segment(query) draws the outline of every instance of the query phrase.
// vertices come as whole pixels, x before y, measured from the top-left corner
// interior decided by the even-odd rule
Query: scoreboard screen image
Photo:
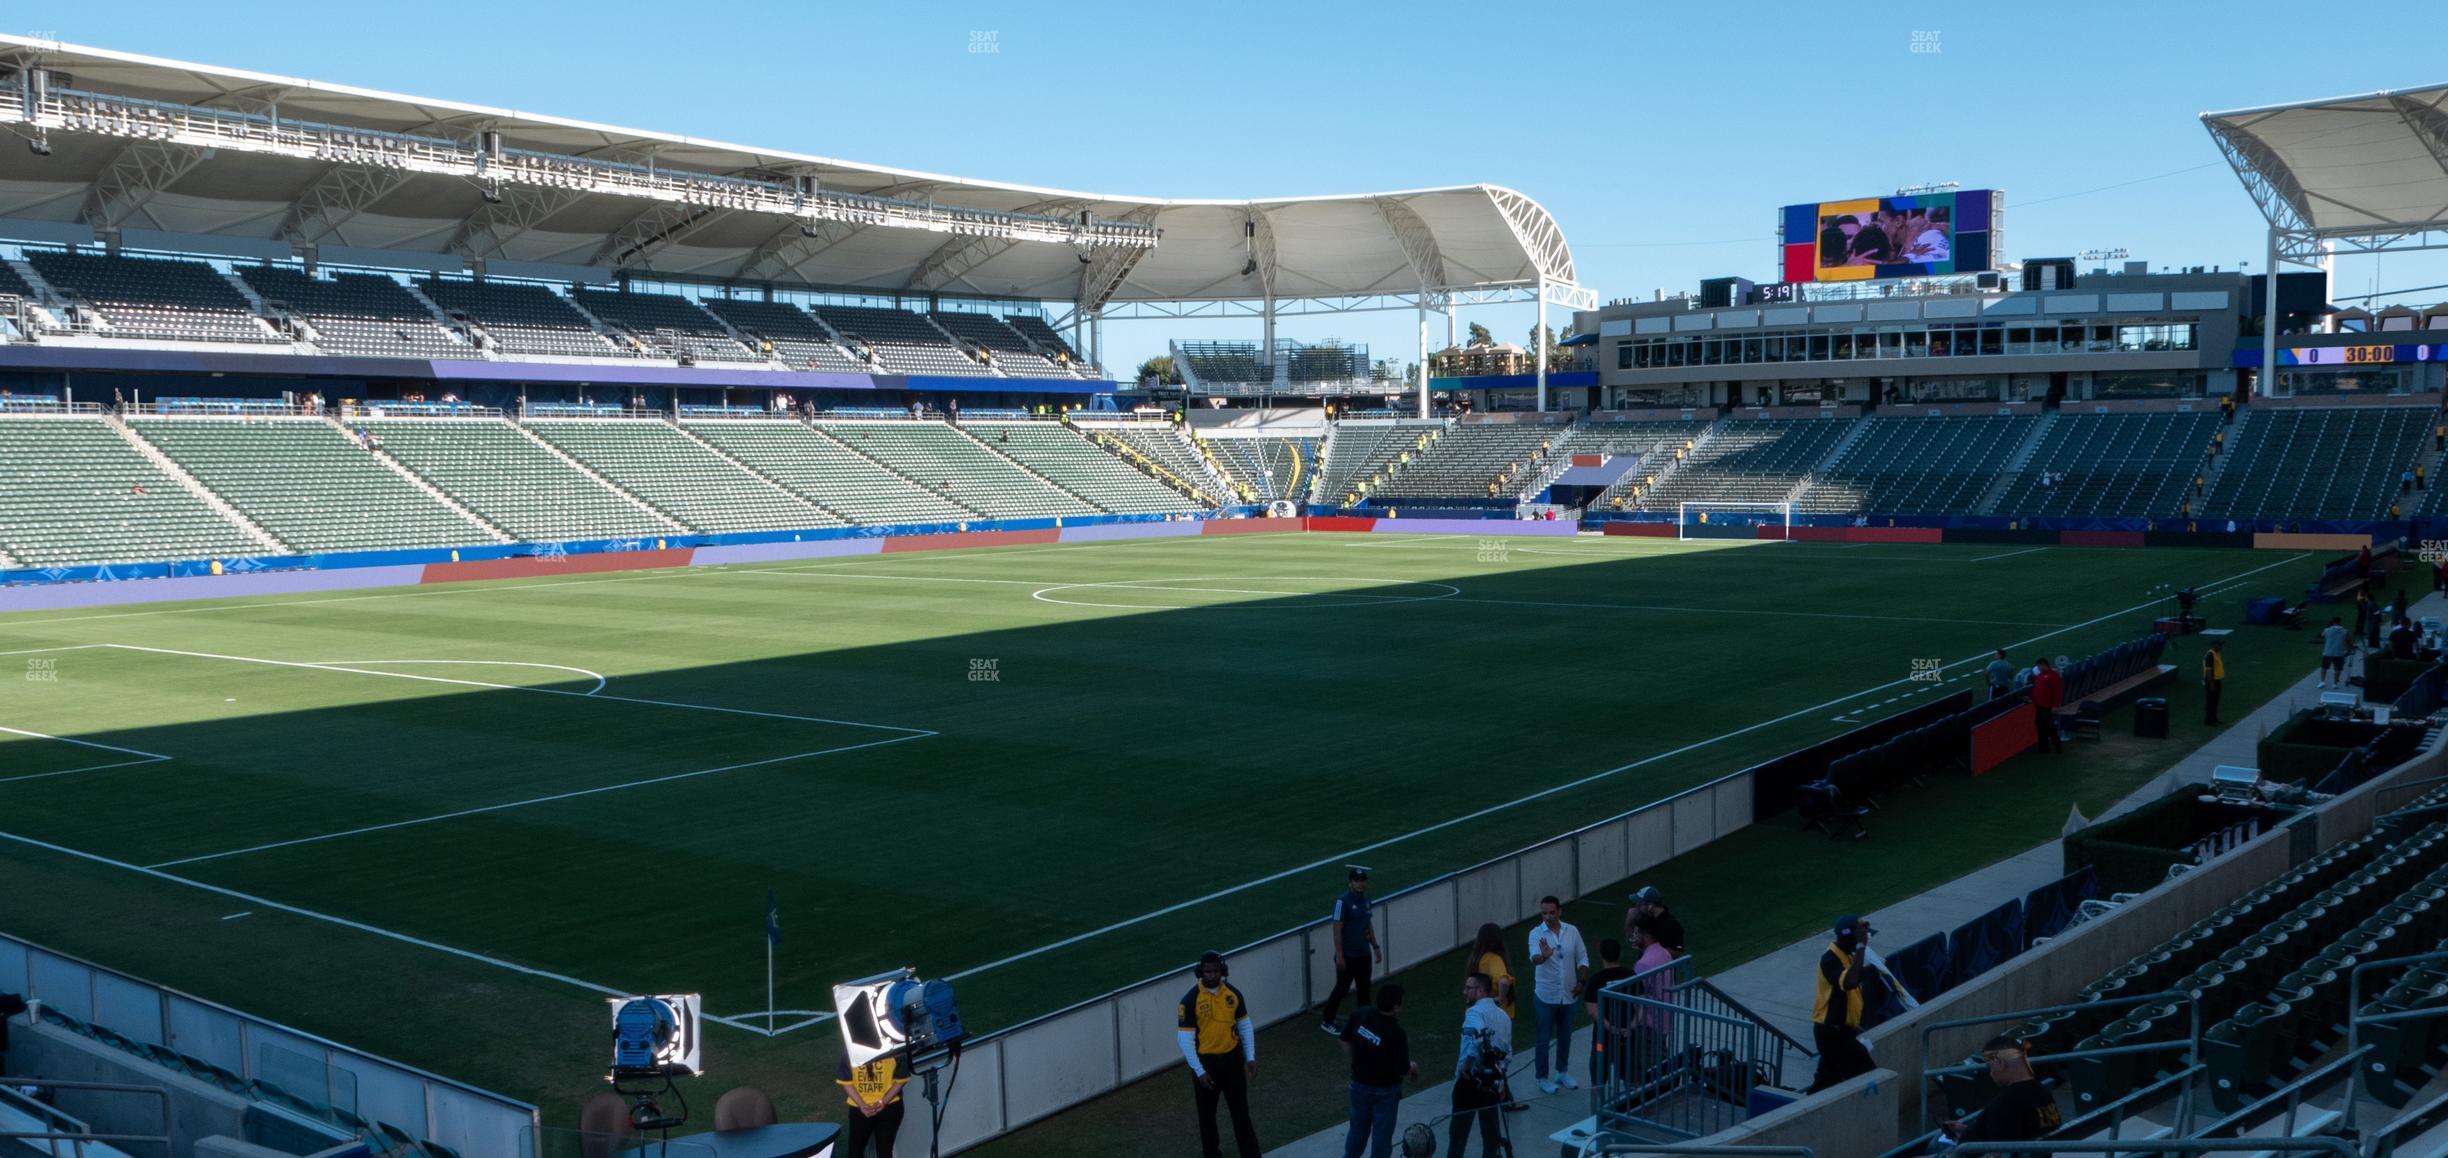
[[[1993,270],[1991,247],[1999,197],[1993,190],[1965,190],[1792,205],[1781,210],[1780,275],[1784,282],[1823,282],[1933,276]]]

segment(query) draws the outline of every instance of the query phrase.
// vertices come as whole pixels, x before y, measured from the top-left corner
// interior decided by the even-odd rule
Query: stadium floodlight
[[[906,1050],[915,1053],[940,1047],[956,1049],[965,1036],[952,987],[947,981],[922,981],[911,968],[902,968],[857,981],[834,985],[835,1012],[850,1066],[862,1066],[878,1058]]]
[[[701,1076],[702,1017],[700,996],[695,994],[637,996],[610,1000],[614,1030],[614,1054],[609,1073],[614,1082],[645,1079]]]

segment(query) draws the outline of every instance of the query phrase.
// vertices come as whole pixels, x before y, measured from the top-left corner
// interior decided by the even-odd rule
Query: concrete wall
[[[2088,984],[2321,851],[2367,833],[2380,808],[2401,806],[2406,793],[2387,791],[2391,786],[2448,774],[2448,746],[2436,743],[2429,749],[2320,807],[2306,820],[2270,832],[2192,872],[2151,889],[2101,919],[2084,924],[2044,948],[2019,955],[1986,974],[1870,1031],[1866,1039],[1885,1076],[1908,1075],[1885,1083],[1894,1117],[1882,1127],[1862,1120],[1860,1098],[1842,1095],[1845,1086],[1761,1117],[1706,1141],[1812,1145],[1823,1155],[1877,1154],[1919,1133],[1924,1068],[1958,1062],[2006,1024],[2002,1021],[1935,1032],[1924,1053],[1924,1028],[1941,1022],[1989,1017],[2067,1002]]]
[[[189,1158],[196,1153],[193,1140],[213,1135],[244,1138],[247,1101],[191,1078],[145,1063],[123,1052],[46,1024],[11,1024],[7,1067],[9,1074],[54,1080],[160,1086],[169,1094],[171,1158]],[[98,1134],[158,1134],[163,1127],[159,1100],[143,1094],[62,1089],[56,1098],[59,1109],[86,1122]],[[135,1153],[148,1148],[131,1145],[121,1147]]]
[[[1889,1138],[1890,1124],[1898,1118],[1900,1091],[1909,1084],[1892,1069],[1877,1069],[1831,1088],[1812,1100],[1793,1103],[1705,1140],[1718,1145],[1798,1146],[1811,1148],[1819,1158],[1874,1158],[1897,1144]]]

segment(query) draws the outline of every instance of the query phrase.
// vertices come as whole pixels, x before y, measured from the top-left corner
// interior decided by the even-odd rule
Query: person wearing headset
[[[1221,954],[1211,950],[1202,955],[1196,968],[1196,983],[1179,1002],[1177,1039],[1192,1076],[1203,1158],[1222,1158],[1216,1114],[1219,1098],[1227,1105],[1231,1116],[1237,1151],[1242,1158],[1262,1158],[1249,1108],[1247,1084],[1256,1071],[1255,1035],[1243,994],[1226,980],[1229,970]]]

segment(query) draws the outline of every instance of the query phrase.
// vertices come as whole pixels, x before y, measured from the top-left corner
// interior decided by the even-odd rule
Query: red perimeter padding
[[[2014,756],[2033,747],[2037,740],[2035,712],[2028,704],[1972,729],[1972,771],[1975,776],[1981,775]]]
[[[1368,532],[1373,530],[1379,520],[1371,517],[1329,516],[1325,517],[1312,517],[1303,519],[1304,529],[1313,532]]]
[[[1672,538],[1676,537],[1677,528],[1674,524],[1662,523],[1609,522],[1602,525],[1602,533],[1606,535]]]

